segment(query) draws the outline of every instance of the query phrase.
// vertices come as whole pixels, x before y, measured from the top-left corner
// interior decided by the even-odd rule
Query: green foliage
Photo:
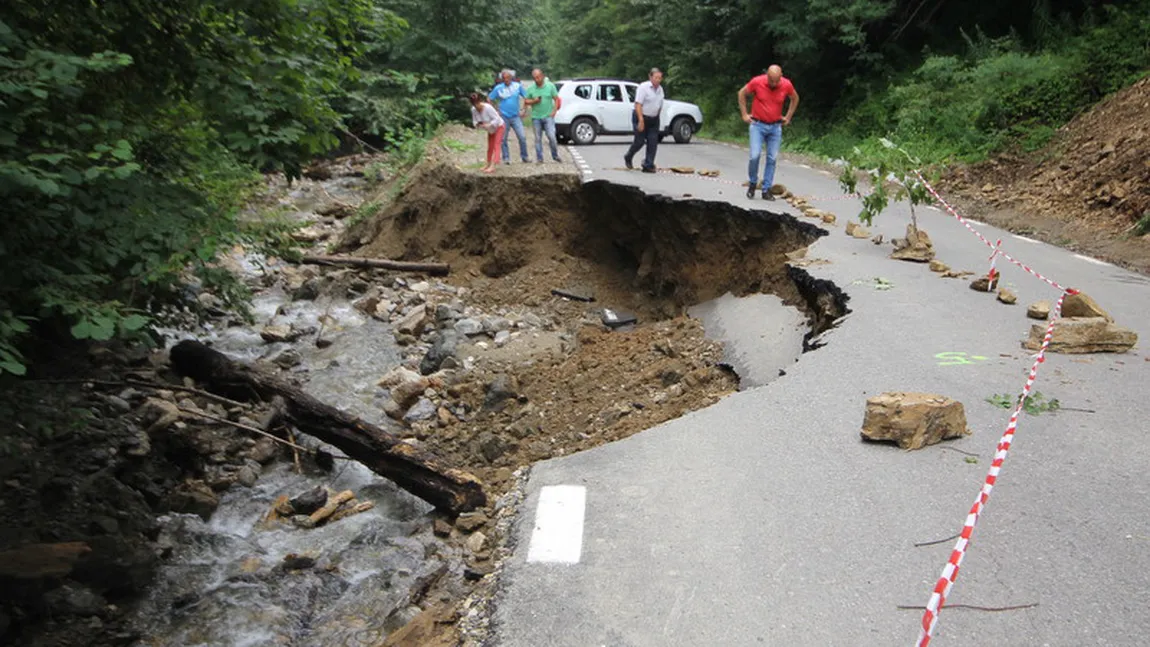
[[[975,161],[1010,148],[1033,152],[1048,143],[1059,127],[1103,97],[1124,87],[1150,70],[1150,2],[1142,0],[1122,8],[1106,6],[1094,27],[1088,19],[1084,29],[1063,17],[1055,20],[1041,2],[1036,5],[1036,41],[1046,47],[1031,47],[1017,31],[993,39],[978,29],[962,33],[965,50],[927,55],[914,70],[895,77],[894,82],[866,94],[860,102],[843,105],[829,124],[809,137],[793,142],[791,146],[836,157],[844,156],[850,140],[885,134],[914,147],[925,162]]]
[[[371,219],[380,212],[383,207],[383,201],[373,200],[364,203],[359,206],[349,220],[349,224],[353,226],[361,222]]]
[[[1060,401],[1054,398],[1046,399],[1041,392],[1035,391],[1023,401],[1023,410],[1029,415],[1039,415],[1045,412],[1054,412],[1060,408]],[[1020,396],[1004,393],[992,395],[985,400],[998,407],[1006,409],[1012,409],[1017,406]]]
[[[218,253],[252,237],[237,224],[236,212],[254,183],[256,169],[282,169],[294,177],[305,159],[334,147],[340,117],[331,104],[346,80],[355,78],[361,32],[372,29],[377,14],[368,0],[289,0],[240,4],[209,0],[128,0],[110,5],[71,0],[50,3],[10,0],[0,8],[0,188],[0,275],[6,277],[0,291],[0,371],[23,371],[18,338],[31,332],[26,322],[68,331],[75,338],[99,340],[136,333],[148,323],[147,310],[176,295],[189,270],[208,286],[227,282],[215,261]]]
[[[851,195],[860,194],[858,178],[861,171],[869,177],[868,192],[861,194],[862,208],[858,218],[869,226],[875,217],[887,208],[891,201],[907,201],[910,207],[913,225],[917,228],[917,221],[914,209],[916,205],[932,202],[932,198],[927,188],[916,174],[922,167],[921,161],[886,138],[879,138],[880,147],[865,152],[857,146],[842,168],[839,178],[840,186],[844,192]]]
[[[1142,216],[1135,224],[1132,228],[1132,232],[1137,236],[1144,236],[1150,233],[1150,212],[1146,212]]]

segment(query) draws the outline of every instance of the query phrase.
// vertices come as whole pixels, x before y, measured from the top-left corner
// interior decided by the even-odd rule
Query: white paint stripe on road
[[[927,205],[926,209],[930,209],[933,210],[937,212],[941,212],[942,210],[938,207],[931,205]]]
[[[1012,234],[1012,237],[1018,240],[1033,244],[1041,244],[1039,241],[1022,236],[1018,235]]]
[[[986,223],[967,218],[966,220],[971,224],[979,226],[986,226]]]
[[[1080,259],[1097,265],[1106,266],[1111,266],[1111,264],[1107,262],[1080,254],[1074,254],[1075,257]]]
[[[565,485],[543,487],[540,492],[534,527],[527,556],[527,562],[561,563],[574,564],[580,562],[586,498],[586,490],[585,486]]]

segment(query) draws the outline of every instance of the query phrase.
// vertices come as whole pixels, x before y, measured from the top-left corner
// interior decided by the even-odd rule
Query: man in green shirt
[[[561,106],[561,102],[556,87],[550,80],[546,78],[541,69],[537,68],[532,71],[534,82],[525,88],[526,98],[524,103],[530,107],[535,141],[535,151],[538,163],[543,163],[542,133],[545,133],[549,141],[551,154],[554,161],[560,162],[555,127],[555,115]]]

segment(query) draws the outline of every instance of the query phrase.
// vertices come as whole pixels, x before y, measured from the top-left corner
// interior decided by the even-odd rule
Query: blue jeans
[[[507,129],[501,144],[502,159],[505,163],[509,162],[510,157],[508,141],[510,138],[510,131],[514,131],[517,137],[519,145],[521,158],[524,163],[528,161],[528,153],[525,130],[521,117],[518,116],[510,117],[504,115],[503,118],[506,123]]]
[[[779,149],[781,144],[782,128],[781,123],[769,124],[753,120],[749,127],[750,147],[750,155],[748,167],[748,178],[751,188],[755,188],[758,181],[758,169],[765,141],[767,157],[763,174],[762,190],[766,191],[773,185]]]
[[[535,150],[537,161],[543,162],[543,155],[542,136],[544,132],[549,142],[551,155],[554,161],[559,161],[558,148],[556,133],[555,120],[551,117],[545,118],[533,118],[532,121],[534,134]]]
[[[632,112],[632,124],[635,131],[633,143],[625,155],[625,162],[630,165],[636,153],[646,145],[645,158],[641,168],[645,169],[655,169],[655,159],[659,143],[660,117],[644,117],[644,131],[638,132],[638,116]]]

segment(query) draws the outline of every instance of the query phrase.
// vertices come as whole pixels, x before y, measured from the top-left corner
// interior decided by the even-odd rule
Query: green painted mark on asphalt
[[[978,363],[978,361],[984,361],[989,358],[977,355],[969,355],[964,352],[943,352],[935,355],[939,366],[946,366],[969,365]]]

